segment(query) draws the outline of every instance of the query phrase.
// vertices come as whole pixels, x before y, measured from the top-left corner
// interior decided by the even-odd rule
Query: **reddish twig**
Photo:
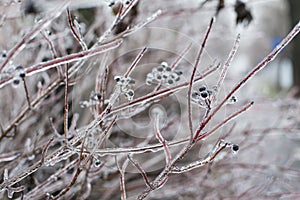
[[[280,44],[276,46],[276,48],[270,53],[254,68],[239,82],[234,86],[226,96],[216,107],[208,117],[203,121],[201,123],[198,127],[196,131],[194,136],[194,140],[196,140],[200,134],[203,129],[212,118],[221,108],[232,96],[237,90],[238,90],[248,81],[268,64],[273,60],[274,60],[279,53],[284,49],[299,32],[300,30],[300,20],[295,26],[291,32],[284,38]]]
[[[37,25],[34,29],[24,36],[20,42],[12,49],[11,49],[7,55],[6,59],[3,62],[0,67],[0,73],[4,68],[9,62],[11,60],[22,50],[24,49],[26,45],[25,44],[35,37],[40,31],[46,27],[57,17],[58,17],[61,12],[66,8],[68,2],[69,4],[70,0],[66,0],[62,6],[60,8],[56,9],[56,12],[55,12],[47,18],[45,19]]]
[[[152,188],[152,185],[148,178],[147,174],[146,173],[142,168],[139,163],[132,158],[132,155],[128,154],[128,156],[127,156],[129,160],[138,170],[142,176],[145,182],[148,187]]]
[[[187,100],[188,104],[188,117],[190,133],[190,138],[192,142],[193,136],[193,127],[192,118],[191,101],[191,93],[194,80],[197,68],[199,64],[201,56],[205,47],[210,31],[211,31],[214,20],[214,18],[212,18],[209,25],[202,43],[196,58],[192,73],[190,77],[188,92],[187,94],[188,96]]]
[[[68,115],[69,107],[68,103],[69,99],[68,92],[69,94],[69,79],[68,74],[69,64],[66,64],[65,75],[65,89],[64,93],[65,91],[64,100],[64,141],[65,145],[67,145],[68,131],[68,117],[69,117]]]
[[[124,75],[124,77],[125,77],[127,78],[139,62],[145,53],[147,49],[147,47],[144,47],[142,50],[135,59],[132,63],[131,65],[127,70]]]

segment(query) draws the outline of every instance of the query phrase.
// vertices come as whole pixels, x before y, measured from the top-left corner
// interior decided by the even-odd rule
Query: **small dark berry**
[[[204,91],[205,92],[201,92],[200,94],[202,98],[207,98],[208,96],[208,92]]]
[[[152,83],[152,81],[150,80],[146,80],[146,84],[149,85],[153,84]]]
[[[115,5],[115,3],[114,2],[110,2],[108,6],[111,7]]]
[[[166,67],[166,71],[171,71],[172,70],[171,67]]]
[[[20,73],[18,73],[21,78],[24,78],[26,74],[25,70],[24,70],[23,66],[17,66],[15,70],[19,72]]]
[[[97,160],[94,162],[95,167],[99,167],[101,165],[101,161]]]
[[[16,85],[20,84],[20,80],[18,79],[14,79],[13,82],[14,85]]]
[[[237,102],[237,98],[234,96],[232,96],[231,99],[232,102]]]
[[[201,86],[199,89],[200,92],[202,92],[206,90],[206,87],[205,86]]]
[[[196,92],[193,92],[192,95],[193,98],[195,98],[199,96],[200,95]]]
[[[168,85],[169,83],[170,85],[174,83],[175,82],[171,79],[169,79],[168,81]]]
[[[119,82],[121,79],[118,77],[116,77],[115,80],[117,82]]]
[[[181,71],[176,71],[174,72],[178,75],[182,75],[184,73]]]
[[[133,91],[129,91],[127,94],[130,96],[133,96],[134,94],[134,92]]]
[[[98,93],[96,95],[98,99],[101,99],[102,97],[102,95]]]
[[[1,57],[2,56],[3,58],[7,57],[7,52],[6,51],[2,51]]]
[[[18,75],[22,78],[24,78],[26,76],[25,72],[23,72]]]
[[[91,99],[96,101],[101,99],[102,95],[100,93],[96,93],[92,95]]]
[[[161,72],[165,70],[164,69],[163,67],[159,67],[158,66],[157,71]]]
[[[235,144],[232,146],[232,150],[234,151],[238,151],[239,150],[239,146]]]

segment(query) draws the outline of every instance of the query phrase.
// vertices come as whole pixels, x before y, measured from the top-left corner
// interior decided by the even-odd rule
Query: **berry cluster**
[[[125,95],[128,100],[131,101],[133,99],[134,95],[134,92],[131,88],[130,90],[130,86],[134,84],[135,82],[135,80],[133,78],[129,77],[119,76],[115,76],[114,80],[115,80],[117,84],[120,88],[121,93]]]
[[[15,73],[13,78],[13,82],[12,82],[14,86],[18,86],[20,84],[21,80],[21,79],[25,78],[26,74],[26,72],[23,66],[17,66],[16,68],[15,66],[14,73]]]
[[[238,101],[236,96],[232,96],[228,101],[227,104],[233,104],[237,102]]]
[[[173,84],[179,81],[182,74],[182,72],[180,71],[173,70],[166,62],[162,62],[158,67],[154,68],[153,68],[152,72],[151,72],[147,74],[146,83],[148,85],[150,85],[155,82],[162,84],[172,85]]]
[[[191,95],[192,98],[191,98],[193,102],[194,102],[203,107],[207,107],[210,106],[212,94],[214,93],[214,90],[209,90],[205,87],[207,86],[203,86],[199,87],[198,91],[194,91]]]

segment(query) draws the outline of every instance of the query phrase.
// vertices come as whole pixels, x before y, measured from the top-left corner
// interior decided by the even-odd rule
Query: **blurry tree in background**
[[[292,52],[293,73],[293,86],[298,88],[297,97],[300,97],[300,90],[299,92],[300,84],[300,56],[299,58],[300,50],[300,38],[298,37],[296,37],[292,43],[293,47]],[[299,21],[300,5],[300,1],[298,0],[289,0],[290,8],[290,12],[291,26],[292,26],[297,23],[298,19]]]

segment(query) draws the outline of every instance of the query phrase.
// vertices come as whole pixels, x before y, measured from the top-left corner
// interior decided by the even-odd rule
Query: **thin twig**
[[[176,60],[171,64],[171,68],[174,69],[175,69],[180,61],[181,61],[191,48],[192,47],[192,43],[191,43],[181,52],[180,56],[178,56]]]
[[[240,40],[240,34],[238,34],[233,46],[225,63],[222,68],[222,70],[221,74],[217,83],[217,87],[218,91],[219,89],[223,83],[225,79],[226,75],[226,74],[231,63],[238,49]]]
[[[207,137],[213,133],[218,129],[233,119],[249,109],[254,103],[253,101],[249,103],[243,107],[226,118],[221,122],[214,127],[208,131],[200,135],[197,139],[197,141],[202,140],[202,139]]]
[[[189,124],[190,136],[191,142],[193,138],[193,128],[192,117],[191,100],[191,95],[192,87],[193,85],[196,72],[198,66],[204,49],[206,45],[207,40],[210,32],[211,31],[214,20],[214,18],[212,18],[209,25],[202,43],[196,58],[192,73],[190,77],[189,85],[188,90],[188,94],[187,92],[188,98],[187,97],[188,107],[188,118]]]
[[[147,47],[144,47],[142,50],[135,59],[132,63],[131,65],[127,70],[124,75],[124,77],[125,77],[127,78],[139,62],[145,53],[147,49]]]
[[[39,63],[27,68],[26,69],[26,75],[28,76],[45,71],[60,65],[83,60],[92,56],[98,55],[99,54],[113,49],[119,46],[122,42],[122,40],[117,40],[115,41],[110,42],[112,43],[107,43],[92,49],[87,50],[61,57],[48,61]],[[10,77],[1,81],[0,82],[0,89],[11,82],[13,77]]]
[[[25,178],[31,174],[35,172],[44,164],[45,160],[45,155],[49,146],[51,143],[53,139],[50,139],[46,145],[45,146],[43,150],[42,155],[40,161],[35,164],[27,169],[27,170],[19,174],[19,175],[12,178],[1,183],[0,186],[0,190],[1,190],[8,187],[13,185],[17,183]]]
[[[138,162],[133,159],[131,154],[127,154],[129,155],[127,156],[129,160],[138,170],[142,176],[145,182],[148,187],[152,188],[151,182],[150,182],[146,173],[142,168]]]
[[[66,64],[65,75],[65,91],[64,91],[65,93],[64,98],[65,96],[64,101],[64,141],[65,145],[67,145],[68,131],[68,115],[69,107],[68,103],[69,99],[68,95],[69,91],[69,79],[68,74],[69,64]]]
[[[28,104],[28,108],[31,109],[31,105],[30,100],[28,88],[25,80],[25,77],[22,78],[22,79],[24,87],[26,98]]]
[[[6,59],[3,62],[0,67],[0,73],[9,62],[11,60],[22,50],[25,48],[25,44],[35,37],[40,31],[46,27],[56,18],[60,15],[70,2],[72,0],[66,0],[57,10],[56,8],[56,12],[52,13],[49,17],[45,19],[37,25],[34,29],[24,36],[20,42],[12,49],[11,49],[7,55]]]
[[[128,167],[129,159],[126,159],[123,164],[121,169],[121,166],[120,168],[116,155],[115,157],[116,163],[120,176],[120,186],[121,196],[121,200],[126,200],[127,198],[126,192],[125,181],[125,172],[127,165]]]
[[[78,161],[78,159],[75,159],[61,169],[56,172],[52,175],[46,180],[38,185],[26,194],[24,198],[27,199],[33,199],[35,197],[36,193],[41,192],[39,191],[43,190],[42,188],[47,186],[48,185],[52,182],[56,181],[58,177],[66,173],[75,166],[75,165]]]
[[[215,145],[211,151],[203,158],[201,159],[184,166],[178,167],[174,167],[171,172],[172,173],[184,173],[203,166],[213,161],[218,154],[223,150],[228,147],[231,147],[232,145],[232,144],[223,140],[219,140]]]
[[[81,34],[78,29],[77,32],[74,27],[74,23],[73,25],[71,14],[69,8],[67,8],[67,12],[68,22],[72,33],[74,37],[78,42],[81,46],[83,50],[87,50],[88,48],[86,44],[83,40],[83,37],[80,35],[77,34]]]
[[[81,165],[81,161],[83,160],[83,155],[84,145],[86,137],[84,137],[84,139],[81,145],[81,149],[79,157],[78,164],[75,174],[74,174],[72,179],[70,183],[58,194],[54,197],[53,196],[53,200],[56,200],[66,194],[71,188],[75,183],[76,182],[78,177],[81,172],[82,172],[83,168]],[[91,157],[87,159],[87,163],[91,158]]]
[[[287,36],[283,39],[281,43],[277,45],[275,49],[270,53],[254,68],[239,82],[232,88],[225,98],[221,101],[207,118],[203,121],[201,123],[198,127],[195,133],[194,138],[195,139],[197,139],[203,129],[211,119],[221,108],[232,96],[233,94],[243,86],[244,86],[247,81],[248,81],[268,64],[273,60],[274,60],[279,53],[284,49],[299,32],[300,30],[300,21],[299,21]]]
[[[273,60],[284,47],[299,33],[300,29],[300,20],[297,25],[295,27],[277,47],[259,64],[240,82],[234,87],[224,99],[217,107],[199,126],[194,135],[193,141],[187,144],[175,157],[171,162],[171,163],[170,167],[165,168],[155,179],[152,184],[152,187],[148,187],[139,195],[137,199],[143,199],[147,197],[152,190],[157,189],[158,185],[159,185],[166,180],[170,173],[170,169],[172,169],[176,163],[184,157],[197,142],[201,131],[210,120],[225,103],[232,95],[235,92],[247,81],[260,70],[266,66],[269,62]],[[199,137],[203,138],[202,136]]]
[[[15,126],[15,125],[19,123],[26,115],[30,110],[30,107],[28,107],[24,109],[14,120],[4,131],[1,135],[0,138],[0,142]],[[39,96],[34,100],[31,103],[31,107],[33,108],[43,99],[52,91],[62,83],[63,79],[58,79],[45,90],[43,94]]]
[[[154,125],[155,133],[156,137],[161,144],[163,145],[165,156],[166,162],[166,166],[169,166],[171,161],[171,155],[167,141],[164,139],[159,129],[159,114],[156,114],[155,119]]]

